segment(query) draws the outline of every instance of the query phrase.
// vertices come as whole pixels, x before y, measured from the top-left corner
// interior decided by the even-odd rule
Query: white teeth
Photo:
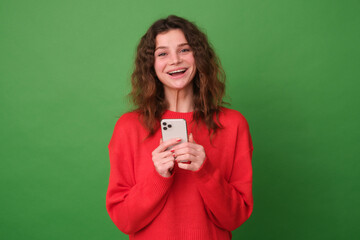
[[[168,73],[171,74],[182,72],[185,72],[187,70],[185,69],[180,69],[182,70],[178,70],[170,72]]]

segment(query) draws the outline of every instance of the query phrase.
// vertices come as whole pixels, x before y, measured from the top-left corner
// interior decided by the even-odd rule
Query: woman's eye
[[[189,52],[191,50],[189,49],[185,48],[187,49],[182,49],[181,52]]]
[[[165,56],[167,54],[165,53],[160,53],[156,56],[162,57],[160,56]]]

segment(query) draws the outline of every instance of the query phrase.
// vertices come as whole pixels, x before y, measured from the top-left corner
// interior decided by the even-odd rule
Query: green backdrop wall
[[[356,0],[260,0],[221,1],[203,0],[197,1],[191,0],[175,1],[167,0],[141,1],[101,0],[32,0],[1,0],[0,5],[0,165],[1,206],[0,217],[0,239],[128,239],[112,223],[105,210],[105,195],[108,181],[109,167],[107,147],[117,117],[129,109],[125,96],[129,90],[129,81],[136,44],[153,21],[171,14],[176,14],[194,21],[205,31],[222,61],[227,77],[227,94],[233,108],[242,112],[249,122],[255,148],[253,158],[255,207],[251,218],[234,233],[234,239],[356,239],[360,234],[358,223],[360,219],[359,142],[359,129],[360,31],[360,2]]]

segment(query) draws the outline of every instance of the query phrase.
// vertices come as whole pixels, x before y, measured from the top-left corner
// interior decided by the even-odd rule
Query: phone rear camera
[[[165,122],[163,122],[164,127],[167,123]]]
[[[167,127],[163,127],[164,130],[167,130]]]
[[[171,128],[173,126],[170,124],[169,123],[168,128]]]

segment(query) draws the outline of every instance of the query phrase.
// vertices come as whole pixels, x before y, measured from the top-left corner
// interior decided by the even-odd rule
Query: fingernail
[[[171,150],[172,153],[176,152],[174,151],[176,150]]]
[[[175,140],[178,142],[179,142],[182,140],[180,139]]]

